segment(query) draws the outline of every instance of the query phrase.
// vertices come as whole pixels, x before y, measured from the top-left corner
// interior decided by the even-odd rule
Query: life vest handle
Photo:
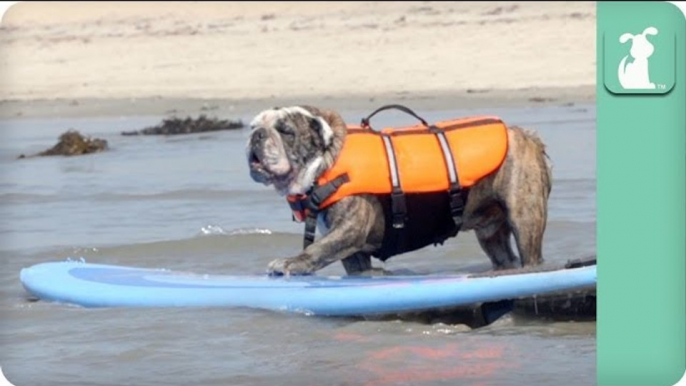
[[[366,129],[372,129],[369,122],[372,117],[378,113],[385,110],[394,109],[401,111],[410,115],[414,117],[420,121],[424,126],[429,127],[427,121],[422,118],[412,110],[405,106],[397,104],[392,104],[388,105],[385,105],[377,109],[366,117],[361,119],[361,126]]]

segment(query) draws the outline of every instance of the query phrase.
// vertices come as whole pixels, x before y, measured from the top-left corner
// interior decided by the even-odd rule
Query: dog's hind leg
[[[507,269],[514,268],[517,257],[514,253],[511,246],[511,238],[512,232],[507,222],[504,221],[499,224],[494,224],[481,228],[475,229],[475,233],[480,245],[484,251],[489,257],[493,265],[493,269]]]
[[[520,180],[517,182],[521,189],[516,195],[513,191],[505,198],[508,208],[507,214],[509,227],[514,235],[522,266],[536,265],[543,263],[542,250],[542,245],[547,219],[547,203],[549,191],[549,185],[545,183],[533,182],[533,178],[540,178],[529,174],[539,174],[534,170],[521,168],[520,173]]]
[[[540,184],[529,183],[525,180],[520,180],[519,184],[522,190],[517,193],[511,192],[505,199],[508,209],[507,214],[509,227],[514,235],[522,267],[532,265],[537,265],[543,263],[542,252],[542,246],[543,238],[546,226],[547,212],[548,187],[539,183]],[[528,174],[525,170],[520,174]],[[545,191],[535,191],[538,190],[545,189]]]
[[[545,227],[545,222],[540,220],[540,217],[545,215],[534,215],[528,214],[526,215],[516,214],[511,216],[510,220],[520,256],[522,266],[529,266],[543,263],[542,250],[542,244]]]
[[[543,263],[542,250],[543,236],[546,228],[548,201],[552,183],[552,169],[546,154],[544,145],[541,140],[534,132],[511,126],[510,137],[510,151],[518,157],[508,157],[507,164],[511,178],[507,179],[507,188],[501,189],[501,199],[507,208],[508,223],[515,237],[516,242],[522,266],[535,265]]]

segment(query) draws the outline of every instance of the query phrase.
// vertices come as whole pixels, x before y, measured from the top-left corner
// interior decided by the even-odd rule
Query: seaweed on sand
[[[245,126],[241,120],[222,120],[215,118],[208,118],[204,115],[201,115],[197,118],[188,117],[184,119],[178,118],[171,118],[165,119],[159,124],[155,126],[149,127],[136,131],[125,131],[120,134],[127,136],[136,135],[174,135],[198,133],[226,130],[242,129]]]
[[[57,144],[51,148],[29,157],[42,156],[54,156],[58,155],[63,156],[73,156],[94,153],[104,151],[108,149],[108,145],[106,140],[84,136],[77,131],[72,129],[71,129],[61,134]],[[28,157],[23,154],[18,157],[20,159]]]

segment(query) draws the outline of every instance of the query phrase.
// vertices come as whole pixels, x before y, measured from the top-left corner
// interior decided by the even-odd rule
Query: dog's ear
[[[326,146],[331,145],[335,137],[342,138],[346,132],[346,126],[339,114],[332,110],[323,108],[318,108],[311,106],[300,106],[310,112],[311,112],[314,117],[313,122],[310,122],[310,127],[320,134]]]
[[[634,37],[633,35],[629,33],[624,33],[626,34],[621,35],[620,40],[619,38],[620,43],[624,43],[628,41],[629,39],[633,39]]]
[[[654,27],[648,27],[643,31],[642,35],[656,35],[658,34],[658,30]]]
[[[333,130],[324,118],[320,116],[315,115],[309,122],[311,130],[316,131],[322,139],[326,147],[330,145],[334,135]]]
[[[322,128],[322,119],[316,116],[313,116],[313,118],[309,120],[309,125],[311,130],[321,134]]]

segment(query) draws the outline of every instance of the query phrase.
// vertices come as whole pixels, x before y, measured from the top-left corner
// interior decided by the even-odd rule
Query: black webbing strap
[[[386,105],[379,108],[370,114],[365,118],[361,118],[361,126],[364,128],[370,128],[370,120],[373,116],[382,111],[391,109],[395,109],[406,113],[414,117],[420,121],[424,126],[429,126],[427,122],[412,110],[405,106],[397,104],[392,104],[390,105]]]
[[[314,242],[315,238],[317,221],[317,217],[319,213],[321,204],[325,202],[330,197],[345,183],[349,182],[349,178],[347,174],[343,174],[323,185],[319,186],[315,186],[304,201],[304,205],[307,209],[307,216],[305,222],[305,226],[303,248],[305,249]]]
[[[452,217],[456,227],[459,229],[463,222],[463,214],[465,206],[464,192],[460,185],[458,172],[454,157],[449,143],[444,132],[432,125],[430,129],[436,136],[442,151],[448,172],[449,184],[449,195],[450,201],[449,203]]]
[[[391,137],[386,134],[381,134],[388,162],[392,188],[391,197],[391,207],[392,211],[393,227],[397,229],[404,228],[405,222],[407,215],[407,211],[405,195],[401,188],[399,172],[395,153]]]
[[[317,219],[318,213],[316,212],[310,211],[307,216],[305,222],[305,226],[303,244],[303,249],[305,249],[314,242],[315,238]]]

